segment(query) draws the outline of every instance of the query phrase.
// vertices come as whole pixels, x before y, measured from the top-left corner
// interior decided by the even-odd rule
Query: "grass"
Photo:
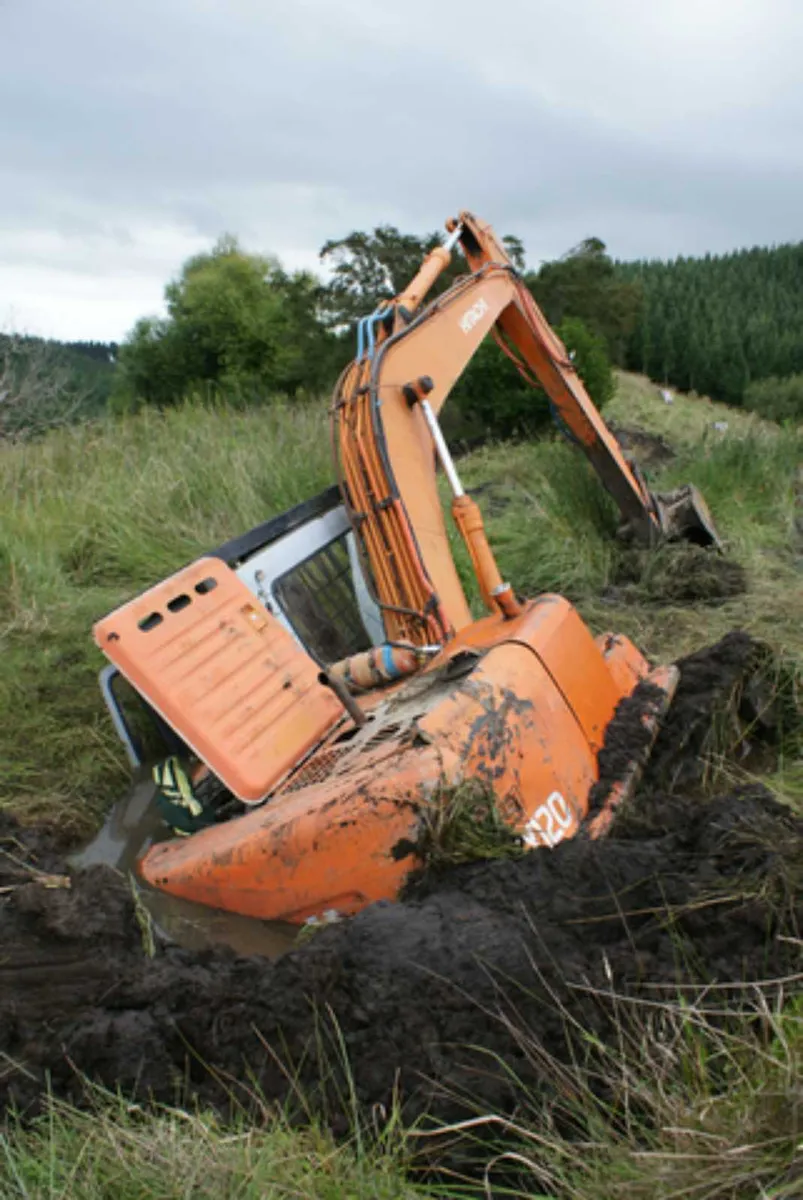
[[[521,837],[513,832],[501,815],[492,790],[477,780],[469,780],[455,786],[438,788],[421,816],[420,834],[417,845],[417,854],[429,871],[438,871],[461,863],[494,858],[519,858],[525,851]]]
[[[275,1118],[263,1127],[222,1125],[210,1114],[191,1115],[181,1110],[165,1110],[154,1115],[120,1101],[112,1101],[85,1113],[53,1101],[45,1115],[32,1124],[12,1124],[0,1138],[0,1178],[3,1200],[196,1200],[285,1200],[289,1197],[317,1200],[409,1200],[425,1194],[406,1179],[401,1144],[366,1152],[349,1143],[336,1144],[330,1135],[312,1126],[298,1132]]]
[[[89,831],[124,785],[128,774],[94,682],[102,661],[89,636],[93,620],[205,550],[326,486],[332,479],[323,405],[235,413],[188,407],[55,432],[37,444],[0,449],[0,757],[0,803],[25,820],[45,820]],[[740,626],[770,643],[790,680],[803,664],[803,545],[799,526],[803,435],[738,411],[679,394],[668,407],[648,380],[624,375],[606,414],[618,425],[662,436],[676,455],[651,473],[652,486],[664,489],[692,479],[706,495],[732,558],[746,570],[746,589],[715,604],[667,603],[661,580],[679,572],[670,548],[648,561],[636,588],[620,586],[626,552],[615,542],[616,510],[577,452],[559,440],[486,447],[459,462],[465,484],[476,490],[503,573],[524,594],[556,589],[572,598],[593,629],[626,633],[655,660],[673,659]],[[704,1007],[669,997],[653,1015],[628,1014],[618,1058],[610,1061],[607,1081],[618,1081],[615,1106],[581,1073],[564,1084],[565,1110],[545,1111],[523,1097],[518,1161],[530,1197],[547,1188],[567,1200],[689,1196],[707,1200],[800,1195],[803,1184],[791,1165],[800,1142],[801,1011],[793,1005],[746,1014],[740,1027],[707,1020]],[[275,1120],[262,1129],[220,1129],[211,1117],[164,1111],[155,1118],[115,1103],[88,1116],[55,1106],[35,1125],[9,1127],[0,1146],[0,1195],[37,1198],[315,1196],[400,1197],[420,1194],[404,1178],[405,1147],[337,1146],[321,1131],[292,1132]],[[765,780],[780,795],[803,804],[803,759],[792,747]],[[447,853],[464,853],[464,796],[451,826],[435,830]],[[471,592],[465,555],[455,543],[457,562]],[[640,1118],[621,1122],[624,1101]],[[564,1137],[583,1128],[581,1146]],[[486,1164],[498,1151],[483,1141]],[[488,1168],[492,1182],[506,1162]],[[767,1036],[756,1044],[757,1021]]]
[[[411,1142],[425,1137],[430,1154],[439,1140],[452,1145],[463,1138],[465,1161],[475,1164],[469,1173],[484,1180],[484,1195],[584,1200],[798,1200],[803,1182],[803,1098],[800,1083],[803,1060],[803,1011],[794,1001],[780,1011],[769,1000],[769,988],[759,987],[737,1015],[727,1011],[725,997],[713,987],[695,994],[659,993],[647,1004],[611,992],[597,993],[598,1003],[616,1008],[618,1036],[614,1045],[604,1046],[583,1030],[576,1031],[589,1045],[588,1061],[567,1065],[551,1058],[521,1030],[519,1040],[521,1055],[537,1063],[549,1100],[520,1091],[520,1108],[515,1120],[486,1112],[431,1134],[412,1131]],[[476,1185],[452,1190],[454,1196],[477,1196]]]

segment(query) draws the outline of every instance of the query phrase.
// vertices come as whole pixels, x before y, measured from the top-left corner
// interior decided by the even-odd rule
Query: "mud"
[[[598,755],[599,778],[589,794],[589,810],[592,815],[603,805],[613,785],[621,779],[633,761],[647,758],[636,804],[641,804],[641,793],[659,790],[697,792],[721,755],[744,766],[773,747],[780,736],[779,721],[769,683],[768,664],[771,659],[769,649],[745,632],[736,629],[714,644],[677,661],[681,678],[672,704],[660,724],[658,735],[647,759],[651,737],[642,719],[660,700],[660,690],[646,682],[639,685],[631,696],[620,702],[606,732],[604,744]]]
[[[512,1072],[536,1095],[552,1088],[549,1058],[563,1062],[583,1050],[573,1028],[613,1040],[624,1002],[610,995],[656,997],[661,984],[728,981],[730,1002],[737,1001],[745,980],[785,975],[799,969],[799,945],[781,938],[799,936],[803,912],[791,878],[803,855],[803,824],[756,786],[703,803],[654,793],[602,843],[577,840],[520,859],[472,864],[419,883],[405,904],[376,904],[352,920],[323,930],[275,963],[218,949],[195,953],[155,940],[153,958],[146,953],[151,936],[125,880],[105,866],[74,875],[69,888],[49,886],[5,865],[0,876],[0,1056],[0,1105],[36,1113],[46,1089],[81,1105],[88,1100],[87,1078],[141,1100],[250,1108],[256,1090],[266,1101],[292,1102],[297,1087],[340,1133],[353,1117],[344,1057],[360,1110],[379,1119],[398,1096],[405,1115],[451,1119],[471,1107],[511,1113],[519,1101],[509,1082]],[[46,841],[5,825],[5,836],[55,875],[60,864]]]
[[[598,754],[598,780],[589,791],[588,806],[588,815],[592,816],[603,806],[613,785],[622,779],[634,763],[644,767],[653,739],[653,734],[645,723],[644,717],[654,711],[660,712],[664,701],[664,692],[655,685],[645,681],[637,686],[633,693],[620,702],[606,730],[604,743]]]
[[[638,465],[642,467],[665,463],[675,457],[675,452],[672,448],[660,435],[652,434],[642,430],[610,424],[610,428],[628,457],[634,459]]]
[[[657,551],[631,547],[620,552],[610,584],[603,594],[606,599],[617,602],[633,601],[640,604],[717,605],[745,592],[748,582],[745,569],[733,559],[689,543],[671,543]]]
[[[0,808],[0,888],[11,888],[30,880],[37,874],[57,875],[68,870],[64,854],[65,840],[61,832],[50,826],[23,827],[7,812]]]
[[[672,705],[660,729],[644,777],[646,790],[658,787],[688,790],[699,784],[709,770],[712,757],[725,753],[730,760],[749,766],[749,756],[775,744],[780,732],[772,688],[771,654],[767,647],[744,631],[734,630],[715,644],[678,660],[680,680]]]
[[[73,871],[101,865],[109,866],[130,878],[139,902],[160,935],[188,949],[199,950],[222,945],[228,946],[241,954],[258,954],[274,959],[289,949],[298,936],[298,928],[283,922],[258,920],[191,902],[150,887],[141,880],[134,881],[135,863],[147,846],[170,835],[156,803],[157,793],[150,771],[145,770],[136,775],[127,794],[112,807],[103,825],[89,844],[68,856],[67,864]]]

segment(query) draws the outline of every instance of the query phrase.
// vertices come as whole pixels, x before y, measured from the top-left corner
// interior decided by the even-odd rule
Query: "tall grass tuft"
[[[462,863],[497,858],[520,858],[525,851],[522,840],[503,818],[492,789],[475,780],[469,780],[455,786],[438,788],[420,815],[420,833],[417,848],[418,856],[429,871],[436,871]]]
[[[584,1030],[573,1031],[588,1042],[589,1056],[569,1064],[555,1060],[524,1029],[514,1030],[522,1058],[536,1066],[543,1085],[536,1096],[517,1085],[519,1104],[515,1119],[492,1113],[480,1113],[437,1131],[413,1131],[411,1138],[431,1160],[440,1142],[454,1157],[463,1138],[462,1158],[483,1181],[485,1195],[572,1200],[797,1200],[803,1187],[803,1095],[800,1084],[803,1061],[803,1012],[799,997],[783,1006],[784,981],[765,982],[753,988],[753,998],[734,1013],[723,990],[714,985],[696,992],[656,991],[653,1000],[635,1001],[611,991],[597,994],[601,1003],[617,1012],[617,1038],[606,1047]],[[455,1185],[450,1195],[476,1197],[476,1182],[466,1179],[464,1186]]]

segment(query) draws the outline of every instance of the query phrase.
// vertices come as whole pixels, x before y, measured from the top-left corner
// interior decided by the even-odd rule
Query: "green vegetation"
[[[618,277],[641,288],[643,300],[627,351],[625,365],[682,389],[710,395],[733,404],[740,404],[751,381],[772,377],[785,377],[803,372],[803,341],[800,336],[803,314],[803,243],[769,248],[756,248],[719,256],[618,264]]]
[[[750,383],[745,390],[744,406],[766,418],[776,421],[803,421],[803,372],[785,378],[771,377]]]
[[[327,323],[334,327],[355,326],[358,319],[374,311],[380,303],[391,299],[402,291],[417,273],[424,258],[443,241],[443,233],[437,231],[421,236],[403,233],[393,226],[377,226],[370,232],[355,231],[342,239],[326,241],[320,252],[321,262],[332,274],[323,294],[323,309]],[[451,262],[438,280],[431,294],[438,295],[464,273],[464,264],[459,255],[454,255]],[[518,270],[524,270],[524,248],[518,237],[504,236],[502,241],[509,256]]]
[[[436,870],[479,859],[502,858],[518,858],[525,852],[521,837],[515,834],[503,818],[492,790],[477,780],[469,780],[451,788],[441,788],[432,796],[430,804],[422,814],[421,830],[417,845],[418,855],[429,870]]]
[[[186,262],[179,277],[165,288],[167,317],[140,319],[121,350],[113,400],[115,411],[129,411],[144,403],[167,407],[198,391],[233,404],[263,403],[273,395],[295,396],[303,390],[320,390],[333,375],[334,361],[330,355],[335,340],[325,331],[317,317],[320,284],[308,273],[286,274],[276,261],[244,253],[233,238],[222,238],[210,253],[197,255]]]
[[[19,335],[0,335],[0,442],[27,440],[59,425],[88,419],[103,412],[110,393],[114,371],[115,346],[98,343],[63,343]]]
[[[605,407],[613,396],[616,388],[607,342],[604,336],[590,328],[580,317],[570,316],[557,325],[557,332],[564,344],[588,392],[598,409]]]
[[[424,1194],[405,1180],[402,1139],[386,1137],[387,1145],[363,1152],[360,1142],[336,1145],[330,1135],[313,1128],[294,1132],[276,1117],[255,1128],[252,1123],[224,1127],[210,1115],[168,1110],[154,1117],[119,1100],[82,1114],[58,1103],[34,1125],[13,1127],[0,1136],[0,1183],[4,1200],[117,1200],[281,1200],[287,1197],[314,1200],[408,1200]]]
[[[514,363],[500,349],[492,339],[487,339],[480,346],[464,374],[457,382],[444,413],[443,428],[448,440],[458,442],[462,440],[481,441],[490,438],[530,437],[545,430],[553,420],[551,407],[545,392],[522,375]],[[602,410],[615,391],[615,382],[605,339],[593,331],[579,318],[570,317],[555,328],[596,406]]]
[[[635,328],[642,303],[642,294],[639,284],[624,277],[610,258],[602,241],[593,237],[585,240],[557,260],[544,263],[537,272],[530,272],[525,275],[526,282],[550,323],[555,327],[569,318],[578,318],[594,333],[603,338],[614,361],[619,364],[623,362],[627,344]]]

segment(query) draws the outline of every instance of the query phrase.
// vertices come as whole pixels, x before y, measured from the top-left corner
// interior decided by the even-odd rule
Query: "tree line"
[[[327,391],[354,352],[356,321],[402,290],[442,235],[413,235],[385,225],[327,242],[319,252],[324,277],[305,271],[287,271],[276,258],[247,253],[232,236],[223,236],[210,251],[191,257],[165,289],[165,315],[141,318],[121,346],[96,342],[54,343],[35,338],[0,338],[0,437],[27,427],[38,430],[64,419],[82,419],[106,410],[133,411],[142,405],[169,406],[190,395],[233,405],[264,403],[278,396],[300,399]],[[776,420],[803,416],[803,243],[671,261],[613,262],[602,240],[591,237],[537,270],[527,270],[525,247],[514,235],[503,237],[509,256],[570,352],[595,402],[602,407],[613,389],[611,364],[643,372],[657,381],[750,407]],[[532,431],[551,418],[546,396],[529,386],[491,340],[482,345],[456,387],[445,415],[457,436],[505,436]],[[457,253],[433,293],[446,289],[465,268]],[[31,402],[48,374],[52,382],[38,419],[30,414]]]
[[[112,407],[128,412],[143,403],[166,406],[187,395],[224,399],[228,404],[245,405],[277,395],[301,397],[329,389],[354,353],[356,322],[401,291],[417,271],[424,257],[442,240],[440,234],[408,235],[390,225],[327,242],[319,252],[326,279],[304,272],[286,272],[275,259],[246,253],[232,237],[223,237],[210,252],[192,257],[165,290],[166,316],[140,320],[120,350]],[[613,391],[610,350],[620,354],[635,319],[635,288],[619,279],[602,243],[591,238],[559,261],[527,274],[523,244],[510,234],[503,239],[513,265],[522,272],[566,344],[598,405],[604,404]],[[551,418],[545,394],[529,385],[492,341],[480,349],[456,387],[447,414],[451,434],[468,438],[531,432]],[[466,267],[457,253],[432,290],[433,297],[448,288]]]
[[[767,390],[755,386],[761,381],[783,379],[803,373],[803,243],[767,248],[756,248],[719,256],[616,264],[617,276],[638,289],[640,297],[635,323],[627,344],[623,365],[680,388],[708,395],[731,404],[752,403]]]

